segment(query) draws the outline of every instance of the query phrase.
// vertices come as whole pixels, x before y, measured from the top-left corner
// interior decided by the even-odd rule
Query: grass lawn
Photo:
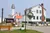
[[[26,32],[23,30],[15,30],[11,31],[0,31],[0,33],[41,33],[43,32],[39,32],[34,30],[27,30]]]

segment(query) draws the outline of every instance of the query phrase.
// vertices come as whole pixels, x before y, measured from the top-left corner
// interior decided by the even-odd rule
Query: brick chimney
[[[42,21],[43,23],[45,19],[44,18],[44,7],[43,3],[41,4],[42,10]]]

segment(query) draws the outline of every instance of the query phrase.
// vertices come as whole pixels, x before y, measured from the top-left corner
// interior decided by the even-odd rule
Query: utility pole
[[[45,21],[44,14],[44,7],[43,3],[41,4],[42,10],[42,24],[44,24],[44,19]]]
[[[1,23],[3,23],[3,7],[2,9],[2,14],[1,19]]]
[[[44,10],[43,3],[41,4],[42,10],[42,20],[44,23],[45,18],[44,20]]]
[[[25,33],[26,31],[26,13],[27,9],[25,9]]]

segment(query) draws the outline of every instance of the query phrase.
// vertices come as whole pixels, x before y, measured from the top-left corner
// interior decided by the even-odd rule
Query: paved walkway
[[[49,27],[45,26],[39,26],[41,27],[37,26],[27,26],[27,29],[30,29],[40,31],[44,33],[50,33],[50,27],[48,26]]]
[[[50,26],[27,26],[27,29],[30,29],[39,31],[45,33],[50,33]],[[20,27],[13,27],[12,30],[16,29],[20,29]]]

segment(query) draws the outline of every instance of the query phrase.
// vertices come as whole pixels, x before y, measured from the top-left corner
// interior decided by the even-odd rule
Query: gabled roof
[[[31,9],[37,6],[42,6],[39,4],[34,6],[33,6],[27,9]],[[45,7],[44,9],[46,10]]]

